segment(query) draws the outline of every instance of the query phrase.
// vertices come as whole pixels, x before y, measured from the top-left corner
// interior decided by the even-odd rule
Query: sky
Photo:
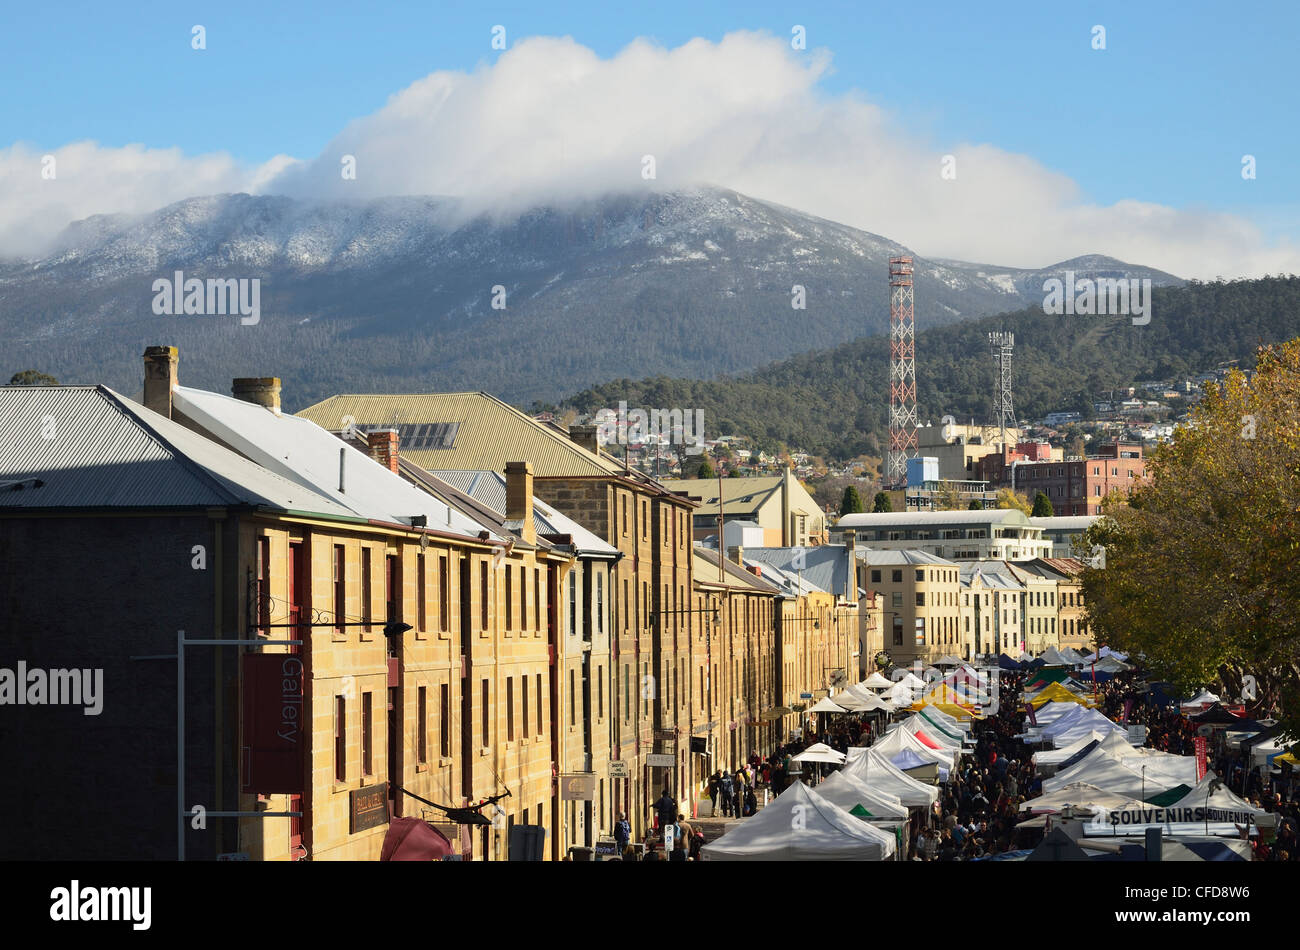
[[[1210,2],[890,3],[563,3],[223,3],[9,4],[0,36],[0,255],[37,256],[70,221],[105,212],[143,213],[192,195],[237,191],[353,201],[406,193],[457,195],[468,213],[503,213],[615,191],[717,184],[884,235],[925,255],[1035,268],[1080,254],[1099,253],[1201,279],[1300,271],[1300,83],[1295,76],[1300,3],[1262,2],[1231,10]],[[347,155],[355,158],[355,179],[339,174]],[[204,49],[194,49],[194,26],[203,26]],[[654,156],[655,178],[645,177],[646,155]]]

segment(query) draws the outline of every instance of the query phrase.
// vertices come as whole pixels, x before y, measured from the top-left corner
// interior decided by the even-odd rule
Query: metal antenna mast
[[[891,257],[889,261],[891,338],[889,444],[885,480],[891,487],[906,486],[906,459],[918,452],[913,291],[913,259],[909,257]]]
[[[1008,428],[1016,428],[1016,421],[1012,398],[1011,369],[1014,335],[1007,331],[989,332],[988,336],[994,359],[996,375],[993,405],[994,413],[994,426],[1000,428],[1002,444],[1006,448],[1008,436]]]

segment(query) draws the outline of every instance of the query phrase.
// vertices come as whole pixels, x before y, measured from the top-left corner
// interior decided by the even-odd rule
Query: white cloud
[[[0,253],[29,248],[72,219],[105,211],[144,211],[196,194],[241,190],[308,197],[364,199],[399,194],[460,195],[467,210],[507,213],[538,204],[626,191],[713,183],[882,234],[928,257],[949,257],[1007,266],[1038,267],[1081,254],[1102,253],[1191,277],[1246,276],[1300,270],[1300,247],[1268,240],[1246,217],[1204,209],[1184,210],[1131,200],[1104,207],[1087,202],[1075,183],[1029,157],[987,145],[923,141],[903,131],[886,111],[857,94],[830,96],[818,84],[830,71],[829,55],[792,51],[784,38],[737,32],[716,43],[697,39],[671,50],[638,40],[607,60],[568,38],[528,38],[472,73],[436,71],[395,94],[381,110],[349,123],[314,160],[299,162],[281,155],[257,168],[241,167],[225,155],[186,157],[176,150],[103,149],[86,142],[59,149],[59,183],[39,181],[39,153],[18,145],[0,155]],[[956,180],[939,175],[944,153],[956,156]],[[356,180],[339,175],[343,155],[356,158]],[[656,181],[642,180],[642,157],[655,157]]]

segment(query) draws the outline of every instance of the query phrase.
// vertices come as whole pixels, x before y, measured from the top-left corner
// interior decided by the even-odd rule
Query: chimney
[[[237,378],[232,381],[232,395],[237,399],[268,408],[278,415],[280,411],[281,379],[277,377],[267,377],[263,378]]]
[[[574,425],[569,427],[569,437],[571,441],[594,454],[599,454],[600,449],[597,436],[598,426],[594,425]]]
[[[178,348],[170,346],[149,346],[143,354],[145,369],[144,406],[171,419],[172,413],[172,392],[178,385]]]
[[[507,499],[505,516],[507,521],[519,523],[518,533],[523,540],[531,544],[536,543],[536,533],[533,517],[533,471],[529,462],[508,462],[505,470]]]
[[[727,551],[728,558],[732,560],[738,565],[743,567],[743,546],[738,545],[734,546],[728,546]]]
[[[395,474],[399,473],[399,459],[400,439],[398,430],[394,428],[375,429],[366,433],[368,455],[374,460],[387,468]]]
[[[856,532],[852,529],[846,529],[844,533],[844,545],[848,560],[848,567],[846,581],[847,588],[846,593],[846,601],[857,602],[857,587]]]

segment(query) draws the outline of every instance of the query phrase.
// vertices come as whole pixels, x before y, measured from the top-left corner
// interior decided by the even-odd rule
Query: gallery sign
[[[305,673],[302,658],[295,654],[250,653],[243,655],[241,788],[244,792],[260,794],[301,794],[305,789],[304,765],[307,736],[305,731],[304,690]]]

